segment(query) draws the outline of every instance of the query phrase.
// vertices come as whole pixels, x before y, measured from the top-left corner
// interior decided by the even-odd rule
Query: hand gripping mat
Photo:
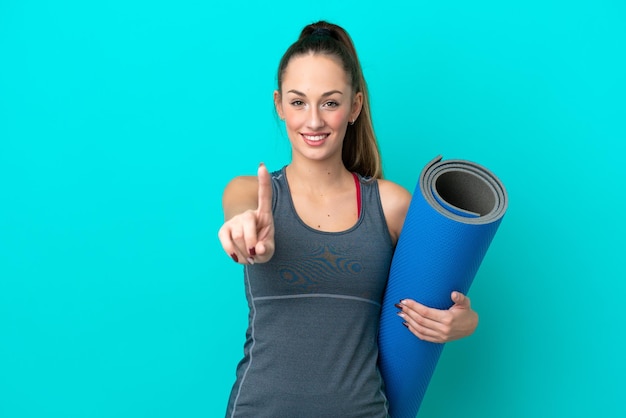
[[[379,363],[385,386],[392,418],[415,418],[444,345],[421,341],[402,325],[402,318],[397,316],[398,309],[394,305],[402,299],[410,298],[428,306],[445,310],[452,306],[451,292],[456,290],[466,294],[507,208],[508,196],[502,184],[489,170],[472,162],[461,160],[442,161],[438,156],[423,169],[413,195],[391,264],[389,277],[383,303],[379,335]]]

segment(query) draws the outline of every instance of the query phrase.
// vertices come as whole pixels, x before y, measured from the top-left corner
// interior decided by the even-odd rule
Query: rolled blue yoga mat
[[[455,290],[467,294],[476,273],[507,208],[508,202],[507,194],[500,180],[484,167],[468,161],[460,160],[443,161],[439,156],[424,167],[414,192],[392,261],[389,277],[383,303],[379,335],[379,363],[385,386],[392,418],[415,418],[444,345],[422,341],[405,328],[395,306],[401,299],[410,298],[428,306],[445,310],[452,306],[451,292]]]

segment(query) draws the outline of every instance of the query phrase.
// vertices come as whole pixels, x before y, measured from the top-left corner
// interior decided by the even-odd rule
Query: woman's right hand
[[[257,196],[258,204],[256,209],[250,209],[233,216],[224,223],[218,232],[218,236],[225,252],[236,262],[243,264],[263,263],[269,261],[274,253],[274,223],[272,211],[272,191],[270,175],[265,165],[261,164],[258,169],[257,177],[258,185],[258,191]]]

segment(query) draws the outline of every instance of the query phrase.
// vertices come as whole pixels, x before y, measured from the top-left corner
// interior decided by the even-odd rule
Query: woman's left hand
[[[462,338],[471,335],[475,330],[478,324],[478,314],[471,309],[470,300],[468,297],[459,292],[455,291],[450,295],[454,305],[446,310],[442,310],[431,308],[410,299],[405,299],[395,305],[399,310],[398,315],[404,319],[404,324],[414,335],[423,340],[436,343],[444,343]]]

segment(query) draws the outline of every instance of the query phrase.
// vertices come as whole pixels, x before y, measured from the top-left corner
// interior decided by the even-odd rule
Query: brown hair
[[[353,42],[348,33],[340,26],[323,21],[320,21],[306,26],[301,32],[298,40],[289,47],[280,61],[277,78],[279,94],[281,92],[282,82],[284,73],[292,57],[313,53],[334,56],[340,60],[346,73],[350,78],[354,93],[361,92],[363,96],[363,102],[360,114],[353,125],[348,125],[343,144],[342,159],[346,168],[362,175],[377,178],[383,178],[381,157],[375,134],[371,117],[368,90]]]

